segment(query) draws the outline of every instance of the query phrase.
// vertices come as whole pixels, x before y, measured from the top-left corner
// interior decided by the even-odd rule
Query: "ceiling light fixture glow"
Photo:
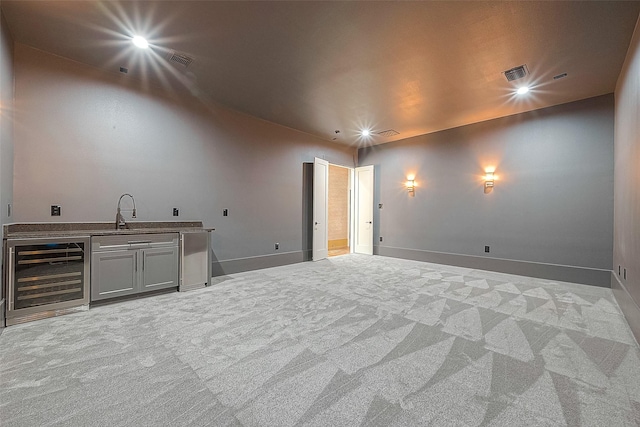
[[[132,43],[139,48],[144,49],[148,48],[149,45],[147,40],[144,38],[140,36],[134,36],[132,39]]]
[[[361,135],[365,137],[370,135],[370,131],[367,129],[365,129],[361,131]]]
[[[530,89],[526,86],[523,86],[517,89],[517,94],[522,95],[528,93]]]

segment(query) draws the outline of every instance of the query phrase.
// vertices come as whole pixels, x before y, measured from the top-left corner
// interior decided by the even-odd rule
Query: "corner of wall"
[[[6,207],[11,203],[13,196],[13,115],[13,109],[15,93],[13,50],[13,41],[3,14],[0,8],[0,102],[2,109],[0,116],[0,229],[4,238],[4,224],[8,222],[10,216]],[[4,317],[5,307],[4,286],[0,286],[0,334],[5,324]],[[2,254],[2,264],[4,264],[4,254]]]
[[[616,276],[615,272],[611,272],[611,288],[618,304],[624,315],[636,340],[637,343],[640,343],[640,307],[635,302],[622,282]]]
[[[640,189],[640,129],[637,125],[637,120],[640,109],[638,98],[640,91],[640,80],[636,77],[640,71],[640,19],[639,17],[616,86],[615,97],[614,156],[614,222],[613,245],[613,270],[611,284],[616,299],[636,338],[640,343],[640,262]]]

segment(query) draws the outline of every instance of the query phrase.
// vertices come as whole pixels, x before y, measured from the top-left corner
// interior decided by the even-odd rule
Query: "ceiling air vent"
[[[172,62],[179,64],[186,68],[187,67],[193,62],[193,58],[192,58],[185,54],[173,51],[169,51],[167,55],[167,59]]]
[[[378,135],[386,137],[391,137],[395,136],[399,134],[400,133],[392,129],[388,129],[383,131],[377,132],[377,136]]]
[[[505,71],[503,73],[508,81],[513,81],[521,78],[527,75],[528,74],[528,70],[525,64]]]

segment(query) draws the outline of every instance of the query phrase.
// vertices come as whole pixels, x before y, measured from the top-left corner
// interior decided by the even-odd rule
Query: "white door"
[[[373,255],[373,199],[374,177],[374,168],[372,165],[355,168],[355,192],[354,196],[355,200],[355,245],[354,252],[364,254]]]
[[[313,242],[312,259],[315,261],[327,258],[328,254],[328,226],[327,222],[328,216],[328,185],[329,163],[323,159],[314,158],[313,187]]]

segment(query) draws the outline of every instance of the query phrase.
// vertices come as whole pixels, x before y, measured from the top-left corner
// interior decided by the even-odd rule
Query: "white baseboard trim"
[[[302,262],[305,260],[303,251],[296,251],[277,254],[273,254],[219,261],[212,262],[212,275],[213,277],[242,272],[286,265]]]
[[[487,270],[517,275],[604,287],[611,287],[610,270],[551,264],[513,260],[465,255],[412,249],[381,246],[374,246],[374,254],[398,258],[443,264],[475,269]]]

